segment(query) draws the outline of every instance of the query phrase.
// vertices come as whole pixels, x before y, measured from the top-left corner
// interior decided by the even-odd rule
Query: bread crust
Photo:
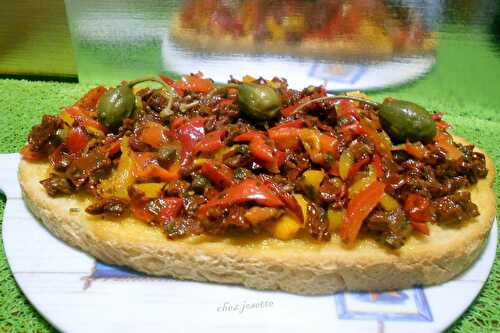
[[[345,290],[359,290],[370,291],[407,288],[416,285],[430,285],[445,282],[465,270],[479,255],[484,245],[496,214],[496,196],[492,189],[495,171],[491,158],[485,156],[489,175],[470,188],[472,199],[479,207],[480,215],[455,227],[442,227],[438,225],[430,225],[431,235],[427,237],[414,234],[400,250],[391,250],[368,238],[357,241],[355,247],[349,248],[343,245],[339,237],[334,235],[331,241],[318,243],[310,240],[297,239],[285,241],[260,236],[241,238],[217,237],[204,235],[169,241],[160,229],[131,218],[114,221],[86,214],[84,210],[91,200],[81,195],[53,198],[47,195],[39,182],[48,175],[48,164],[20,161],[18,174],[25,202],[34,215],[39,218],[48,230],[62,240],[107,263],[126,266],[151,275],[168,276],[182,279],[244,285],[251,288],[284,291],[301,294],[322,294]],[[455,141],[466,142],[456,136]]]

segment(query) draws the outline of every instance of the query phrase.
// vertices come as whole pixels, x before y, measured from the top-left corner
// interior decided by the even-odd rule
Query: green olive
[[[111,89],[104,94],[99,100],[97,112],[98,113],[99,121],[105,126],[110,129],[115,129],[121,126],[124,119],[131,116],[135,107],[135,96],[133,93],[132,87],[128,84],[123,84],[118,87]]]
[[[425,142],[431,141],[436,134],[436,125],[430,113],[421,106],[411,102],[387,98],[379,108],[379,117],[383,128],[395,143],[402,143],[407,141],[414,142],[418,141]]]
[[[270,86],[252,83],[244,83],[239,85],[239,89],[238,102],[243,113],[250,117],[260,120],[268,120],[278,116],[282,105],[281,98],[278,92]]]

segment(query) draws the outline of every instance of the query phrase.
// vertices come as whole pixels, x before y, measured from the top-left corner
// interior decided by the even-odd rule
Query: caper
[[[282,105],[281,98],[278,92],[270,86],[252,83],[244,83],[239,85],[238,103],[243,113],[252,118],[260,120],[268,120],[278,116]]]
[[[436,125],[430,113],[418,104],[406,101],[387,98],[379,107],[379,116],[383,128],[395,143],[400,143],[408,141],[413,142],[419,141],[424,142],[430,142],[436,134]]]
[[[202,175],[198,174],[194,174],[191,184],[191,189],[197,193],[197,194],[201,194],[203,193],[205,188],[210,185],[210,181],[205,177]]]
[[[248,145],[240,144],[241,145],[236,145],[235,151],[239,154],[241,154],[245,156],[248,156],[250,152],[249,150],[249,146]]]
[[[243,180],[247,178],[251,173],[251,172],[244,168],[240,167],[238,167],[234,172],[234,178],[239,180]]]
[[[334,156],[331,152],[327,152],[325,155],[325,161],[330,165],[334,163],[335,159],[334,160]]]
[[[176,160],[177,156],[177,150],[175,146],[169,145],[162,145],[158,150],[157,155],[157,159],[160,166],[164,168],[167,168]]]

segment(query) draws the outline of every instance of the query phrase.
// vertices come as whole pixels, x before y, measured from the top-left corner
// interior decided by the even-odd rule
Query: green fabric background
[[[489,48],[488,41],[477,38],[468,43],[466,38],[456,39],[443,36],[445,41],[438,50],[436,65],[430,74],[409,85],[371,94],[374,98],[379,100],[388,95],[417,102],[432,110],[445,112],[445,119],[452,124],[454,133],[465,137],[486,151],[495,160],[498,174],[500,163],[500,148],[498,141],[500,130],[500,95],[498,91],[498,79],[500,75],[500,57]],[[91,87],[83,84],[31,81],[0,79],[0,104],[2,108],[0,116],[0,152],[15,152],[22,146],[31,127],[40,121],[41,116],[46,113],[57,113],[60,107],[70,105]],[[15,283],[8,266],[2,245],[0,249],[0,332],[50,332],[54,330],[31,306]],[[492,332],[500,329],[500,261],[497,260],[490,275],[481,293],[464,315],[448,329],[452,332]],[[0,216],[2,216],[6,198],[0,194]],[[495,190],[500,189],[498,179],[495,179]],[[497,247],[497,259],[499,254]]]

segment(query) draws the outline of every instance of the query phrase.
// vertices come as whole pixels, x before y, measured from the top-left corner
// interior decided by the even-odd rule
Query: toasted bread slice
[[[171,18],[169,37],[178,45],[191,51],[225,53],[267,54],[288,55],[299,57],[323,59],[330,59],[334,57],[338,60],[352,61],[357,58],[377,60],[389,60],[397,56],[410,56],[430,54],[435,50],[437,43],[437,38],[434,33],[426,37],[422,44],[406,44],[403,49],[395,50],[391,42],[383,42],[375,39],[371,41],[366,38],[358,39],[346,39],[338,38],[329,40],[321,39],[307,39],[298,43],[276,40],[255,41],[251,36],[237,37],[224,33],[214,36],[207,33],[200,33],[183,27],[180,14],[176,14]]]
[[[47,163],[20,162],[19,179],[26,204],[50,231],[62,240],[108,263],[127,266],[148,274],[200,281],[239,284],[252,288],[274,290],[278,289],[301,294],[321,294],[344,290],[362,290],[369,291],[406,288],[417,284],[430,285],[445,282],[465,270],[480,254],[493,222],[496,212],[496,196],[492,189],[495,172],[492,160],[487,156],[488,176],[469,189],[472,194],[472,201],[478,205],[480,213],[478,217],[454,226],[430,225],[431,236],[413,235],[400,250],[391,250],[368,238],[357,240],[355,247],[347,248],[335,234],[329,242],[315,242],[308,239],[296,239],[284,241],[264,236],[218,237],[203,235],[171,240],[158,228],[132,218],[112,220],[86,214],[85,210],[91,199],[82,195],[76,195],[54,198],[48,196],[39,181],[48,176],[49,168]],[[455,138],[458,142],[466,142],[462,139]]]

